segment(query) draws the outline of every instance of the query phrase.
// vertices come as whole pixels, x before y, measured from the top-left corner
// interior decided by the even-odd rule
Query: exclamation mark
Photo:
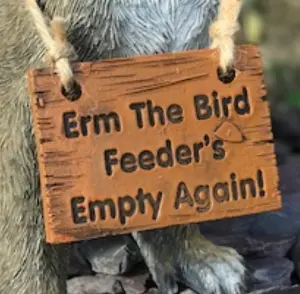
[[[261,170],[258,170],[257,173],[257,179],[258,185],[260,192],[260,196],[262,197],[266,196],[265,195],[264,185],[263,174]]]

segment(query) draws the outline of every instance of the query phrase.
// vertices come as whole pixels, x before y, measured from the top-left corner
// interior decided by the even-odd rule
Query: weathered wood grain
[[[278,209],[281,205],[277,171],[266,92],[260,55],[258,49],[252,46],[240,46],[237,51],[235,79],[227,85],[218,80],[218,55],[216,50],[204,50],[81,63],[74,65],[75,76],[82,89],[82,96],[76,102],[70,102],[62,95],[58,77],[48,69],[31,70],[28,76],[38,154],[47,241],[53,243],[68,242],[113,234],[118,234],[164,227],[172,225],[230,217]],[[172,167],[161,167],[147,152],[141,157],[142,165],[150,170],[138,167],[132,172],[123,172],[118,164],[112,166],[112,175],[108,174],[105,167],[104,151],[116,148],[118,152],[116,158],[120,161],[120,155],[129,152],[137,156],[142,151],[151,151],[155,157],[158,149],[165,146],[166,140],[170,140],[173,150],[180,145],[176,161],[176,151],[174,151]],[[215,103],[211,92],[216,91],[221,99],[243,95],[243,87],[248,91],[249,113],[245,113],[245,96],[235,108],[231,105],[222,112],[222,103],[219,117],[213,116],[207,119],[197,117],[195,101],[205,102],[195,96],[206,95],[210,104]],[[150,126],[151,120],[144,121],[144,128],[138,128],[135,112],[128,107],[133,103],[145,103],[150,100],[154,106],[160,106],[165,114],[168,107],[173,104],[164,125],[159,124],[158,114],[154,113],[155,126]],[[79,130],[80,121],[76,127],[68,128],[72,137],[67,139],[63,122],[63,114],[75,112],[77,120],[81,118],[82,127],[78,138],[74,132]],[[77,213],[80,223],[73,223],[71,200],[78,197],[77,208],[83,206],[87,211]],[[187,187],[192,197],[180,198],[183,203],[175,209],[177,188]],[[123,163],[127,170],[135,169],[135,163],[132,156],[127,155]],[[115,113],[105,124],[112,128],[105,130],[101,115]],[[105,201],[105,209],[101,210],[92,203],[88,208],[88,202]],[[202,186],[210,186],[209,195],[205,191]],[[140,188],[145,194],[140,193],[138,202],[137,195]],[[180,122],[180,105],[182,109],[182,121]],[[238,185],[238,190],[235,194],[235,181]],[[199,192],[195,198],[193,194],[195,189]],[[202,108],[202,117],[207,109]],[[143,110],[144,115],[149,112]],[[157,209],[157,214],[152,213]]]

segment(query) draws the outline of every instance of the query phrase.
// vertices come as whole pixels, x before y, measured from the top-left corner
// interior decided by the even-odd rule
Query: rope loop
[[[48,52],[46,56],[46,61],[56,68],[57,73],[60,77],[63,88],[65,94],[74,91],[70,96],[76,96],[74,90],[74,85],[77,85],[73,73],[70,62],[77,58],[74,48],[67,40],[66,27],[66,21],[61,17],[54,17],[49,26],[46,21],[40,8],[35,0],[26,0],[28,9],[31,13],[38,32],[44,43]],[[220,54],[220,68],[223,74],[226,74],[233,65],[234,61],[234,51],[235,45],[234,40],[234,36],[240,27],[238,21],[238,19],[242,4],[242,0],[220,0],[219,10],[216,18],[209,28],[209,33],[211,40],[210,49],[218,49]],[[70,98],[74,101],[74,97]]]
[[[47,52],[44,60],[50,65],[55,68],[60,78],[64,95],[67,95],[69,100],[76,100],[81,93],[78,87],[79,86],[75,80],[70,61],[78,59],[74,47],[67,41],[66,24],[65,18],[60,17],[54,17],[49,26],[40,8],[35,0],[27,0],[27,7],[31,13],[38,32],[46,48]],[[77,90],[74,92],[74,85]]]
[[[210,46],[211,49],[218,49],[220,54],[220,67],[223,73],[227,73],[229,69],[233,66],[234,62],[234,56],[235,42],[234,38],[236,33],[239,31],[240,27],[238,20],[242,5],[242,0],[220,0],[220,2],[218,14],[215,20],[211,25],[209,29],[209,34],[212,42]]]

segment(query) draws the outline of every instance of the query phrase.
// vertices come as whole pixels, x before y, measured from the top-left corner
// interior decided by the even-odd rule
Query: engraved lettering
[[[224,117],[227,118],[231,116],[232,111],[236,112],[238,115],[243,116],[251,113],[251,107],[248,95],[248,90],[243,86],[241,93],[234,96],[234,97],[221,97],[217,91],[213,91],[211,95],[212,96],[211,100],[207,95],[194,95],[194,107],[197,120],[205,120],[209,119],[213,117],[220,118]]]
[[[89,222],[94,223],[104,222],[108,220],[114,220],[118,219],[121,225],[126,225],[131,218],[138,214],[142,214],[147,216],[146,212],[149,212],[152,220],[157,220],[161,211],[164,193],[160,191],[156,193],[145,192],[142,188],[138,188],[136,196],[127,195],[114,198],[105,198],[104,200],[88,201],[83,196],[79,197],[75,197],[71,199],[71,206],[73,223],[78,225]]]
[[[83,205],[85,201],[85,198],[81,196],[82,197],[76,197],[71,199],[71,209],[73,222],[76,224],[83,224],[87,222],[87,217],[85,216],[80,216],[80,214],[84,213],[86,210],[85,206]]]
[[[169,123],[173,124],[177,124],[182,123],[184,118],[183,115],[183,109],[180,105],[176,104],[172,104],[165,108],[158,105],[154,105],[153,101],[148,100],[145,102],[140,102],[129,104],[129,108],[134,111],[137,127],[140,129],[147,127],[163,126]]]
[[[78,130],[70,130],[76,128],[78,124],[77,123],[77,122],[73,120],[71,122],[70,120],[75,118],[76,117],[76,113],[74,112],[66,112],[68,113],[63,113],[63,125],[65,136],[68,138],[75,138],[79,137],[79,133]]]
[[[117,113],[113,112],[107,114],[85,115],[79,115],[74,111],[69,112],[63,113],[63,125],[64,133],[67,138],[77,138],[81,136],[88,136],[92,134],[99,135],[104,133],[109,134],[113,132],[121,132],[121,122],[120,118]]]

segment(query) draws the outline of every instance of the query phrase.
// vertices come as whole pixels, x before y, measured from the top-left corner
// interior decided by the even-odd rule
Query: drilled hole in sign
[[[82,93],[81,87],[79,83],[77,81],[73,81],[69,88],[71,88],[67,91],[63,85],[61,91],[63,96],[67,98],[68,100],[73,102],[74,101],[78,100],[81,97]]]
[[[225,74],[220,67],[219,67],[217,71],[218,77],[221,82],[225,84],[229,84],[230,83],[234,80],[236,76],[236,72],[232,67],[230,70],[229,68]]]

